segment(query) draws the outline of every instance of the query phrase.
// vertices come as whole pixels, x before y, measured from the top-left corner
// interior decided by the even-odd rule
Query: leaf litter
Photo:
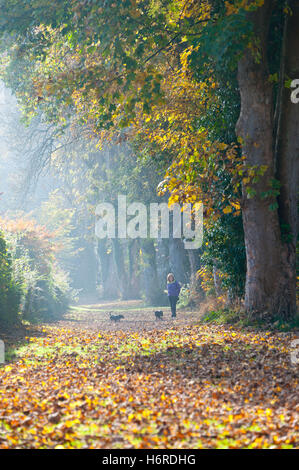
[[[174,321],[155,321],[149,309],[123,310],[125,320],[117,324],[109,323],[105,310],[98,308],[72,310],[65,320],[55,324],[36,326],[36,335],[26,338],[26,344],[17,350],[15,360],[0,367],[0,448],[239,448],[297,448],[299,444],[299,366],[290,362],[291,341],[296,338],[296,334],[200,324],[194,312],[181,314],[182,318]]]

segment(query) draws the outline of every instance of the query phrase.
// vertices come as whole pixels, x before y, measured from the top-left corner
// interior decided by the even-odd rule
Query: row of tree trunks
[[[119,298],[126,299],[140,298],[144,294],[147,301],[153,305],[161,305],[168,301],[165,292],[167,273],[173,272],[176,278],[181,284],[190,283],[193,289],[200,288],[195,275],[199,267],[199,255],[198,250],[186,250],[181,239],[171,239],[145,240],[121,240],[116,239],[110,240],[105,239],[97,241],[98,278],[97,282],[102,288],[101,294],[104,298],[111,299]]]

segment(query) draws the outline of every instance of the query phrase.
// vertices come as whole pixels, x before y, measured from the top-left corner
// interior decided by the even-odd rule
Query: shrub
[[[2,233],[0,233],[0,324],[9,325],[17,322],[18,318],[18,313],[21,295],[21,290],[20,285],[14,281],[11,257],[8,252],[7,246]]]
[[[59,247],[55,241],[54,234],[50,233],[43,227],[36,224],[34,220],[18,219],[16,220],[0,220],[1,224],[4,228],[8,244],[11,260],[11,267],[14,281],[20,288],[21,305],[20,308],[23,318],[29,321],[51,320],[60,317],[67,308],[71,292],[67,275],[61,270],[57,264],[55,256],[59,249]]]
[[[242,222],[241,217],[235,217],[229,214],[223,216],[212,223],[206,229],[204,251],[201,260],[206,269],[206,273],[210,273],[210,280],[212,276],[213,267],[216,266],[218,272],[221,278],[221,288],[229,292],[232,297],[241,297],[244,295],[246,268],[246,260]],[[208,286],[212,289],[212,283]]]
[[[188,306],[191,300],[191,293],[189,284],[185,284],[181,286],[181,288],[179,298],[177,305],[178,308],[183,308]]]

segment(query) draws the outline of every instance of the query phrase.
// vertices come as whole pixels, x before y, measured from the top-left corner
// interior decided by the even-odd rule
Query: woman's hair
[[[174,282],[175,278],[173,273],[169,273],[167,276],[167,282],[170,282],[170,277],[172,277]]]

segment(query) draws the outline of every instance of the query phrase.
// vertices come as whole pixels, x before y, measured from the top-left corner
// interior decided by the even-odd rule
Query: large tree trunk
[[[279,214],[275,206],[277,199],[274,194],[264,197],[265,191],[271,190],[271,183],[275,177],[274,138],[273,133],[273,101],[272,86],[269,81],[269,74],[267,66],[267,40],[272,9],[274,0],[265,0],[264,6],[249,14],[249,18],[253,23],[256,37],[258,41],[261,56],[259,60],[253,55],[251,48],[247,48],[238,66],[238,77],[241,99],[241,112],[236,128],[236,132],[242,139],[242,152],[247,166],[265,165],[267,170],[251,188],[255,191],[255,195],[249,198],[246,187],[243,187],[243,219],[247,264],[247,269],[245,293],[245,306],[248,313],[257,316],[279,317],[290,318],[295,312],[293,282],[290,272],[294,269],[283,254],[284,246],[281,236]]]
[[[170,271],[169,262],[169,239],[158,237],[157,242],[156,262],[157,268],[157,273],[159,285],[162,293],[164,293],[164,302],[168,304],[168,300],[167,295],[163,292],[166,288],[166,284],[167,276]],[[163,303],[160,304],[163,305]]]
[[[169,266],[170,272],[172,272],[177,280],[182,284],[186,284],[189,280],[187,270],[188,272],[188,267],[189,261],[187,255],[187,251],[184,246],[184,244],[181,238],[173,238],[173,215],[171,212],[170,217],[170,225],[169,248]]]
[[[221,283],[221,279],[219,275],[219,272],[217,268],[217,262],[218,261],[214,260],[213,269],[213,274],[214,284],[216,295],[217,297],[221,296],[223,292],[222,289]]]
[[[113,257],[116,271],[117,271],[117,277],[119,281],[119,289],[121,294],[121,298],[124,300],[130,299],[129,292],[129,288],[128,275],[125,264],[125,257],[124,253],[126,246],[126,240],[122,241],[116,238],[111,240]]]
[[[102,288],[102,294],[103,298],[108,299],[116,299],[120,297],[120,284],[114,258],[112,251],[112,246],[111,241],[104,239],[97,241],[97,253],[99,268],[99,281]]]
[[[143,285],[146,301],[151,305],[160,305],[163,298],[163,293],[159,285],[157,273],[156,258],[156,253],[154,241],[151,239],[143,239],[141,245],[143,256],[142,255],[143,267]]]
[[[298,231],[298,199],[299,177],[299,104],[292,103],[290,97],[291,91],[283,86],[282,90],[282,99],[280,111],[280,125],[278,130],[277,161],[277,176],[281,184],[279,200],[279,214],[281,222],[284,245],[282,251],[282,261],[284,265],[284,269],[289,279],[291,304],[295,309],[296,301],[296,246]],[[285,40],[285,48],[286,52],[282,82],[283,85],[286,78],[293,80],[299,78],[299,33],[298,29],[299,21],[299,4],[297,0],[293,0],[290,4],[292,12],[287,18]]]
[[[198,275],[197,277],[197,272],[200,268],[200,249],[188,249],[187,252],[190,268],[190,287],[191,295],[192,299],[196,297],[196,301],[203,301],[205,297],[205,293],[201,285],[202,281]]]
[[[129,298],[134,299],[140,299],[140,239],[133,239],[129,240],[128,247],[128,253],[129,275]]]

